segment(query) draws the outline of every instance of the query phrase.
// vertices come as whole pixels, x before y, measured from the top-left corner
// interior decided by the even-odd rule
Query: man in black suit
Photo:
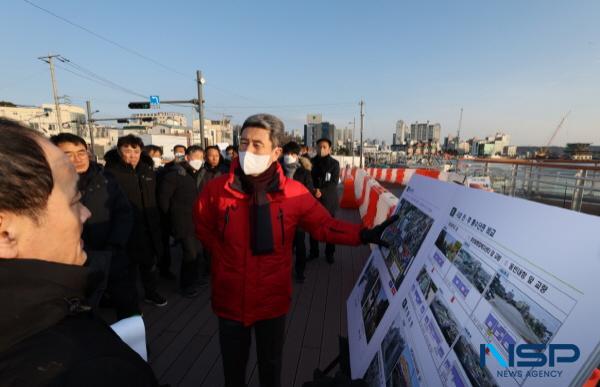
[[[338,161],[331,157],[331,141],[327,138],[322,138],[317,141],[317,154],[312,160],[312,175],[315,192],[315,196],[334,217],[339,204],[337,189],[339,179],[340,169]],[[334,261],[335,245],[327,243],[325,250],[326,261],[331,265]],[[318,257],[319,253],[319,242],[311,238],[310,243],[310,259],[314,259]]]

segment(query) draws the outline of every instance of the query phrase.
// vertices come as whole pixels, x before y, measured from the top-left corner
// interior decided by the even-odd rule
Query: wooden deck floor
[[[324,368],[338,353],[338,335],[347,335],[346,314],[346,299],[370,252],[367,246],[353,247],[337,246],[335,263],[329,266],[322,257],[307,264],[305,284],[294,284],[292,307],[287,319],[286,339],[284,349],[282,386],[300,386],[311,379],[314,368]],[[209,289],[204,290],[196,299],[181,298],[176,292],[176,283],[162,284],[160,289],[168,298],[169,304],[162,308],[143,306],[149,346],[149,360],[160,382],[174,386],[203,386],[218,387],[223,385],[223,373],[219,347],[217,319],[211,310]],[[258,386],[258,372],[256,366],[256,356],[254,346],[251,350],[247,373],[249,386]],[[338,217],[350,221],[359,222],[358,210],[339,210]],[[320,248],[323,256],[324,246]]]

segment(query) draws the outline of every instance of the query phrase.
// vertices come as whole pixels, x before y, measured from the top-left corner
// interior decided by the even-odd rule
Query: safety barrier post
[[[516,164],[514,165],[513,165],[511,173],[511,181],[510,185],[509,196],[515,196],[516,187],[517,181],[518,165]]]
[[[575,187],[573,191],[573,195],[571,205],[571,209],[575,211],[580,212],[581,210],[583,195],[585,183],[585,179],[587,175],[587,171],[582,170],[578,170],[575,176],[577,179],[575,183]]]

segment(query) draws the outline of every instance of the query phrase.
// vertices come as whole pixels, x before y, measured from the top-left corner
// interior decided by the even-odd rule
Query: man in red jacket
[[[282,152],[280,141],[284,128],[283,122],[270,114],[258,114],[248,118],[242,126],[238,158],[233,160],[229,174],[214,179],[205,187],[194,208],[196,235],[212,255],[212,306],[219,319],[219,335],[226,386],[245,386],[246,367],[249,353],[251,328],[255,330],[260,385],[264,387],[271,386],[279,387],[286,315],[289,309],[292,291],[291,274],[292,263],[291,252],[296,228],[301,227],[318,240],[336,244],[357,245],[364,243],[386,244],[380,239],[384,228],[396,219],[395,217],[372,229],[361,229],[361,226],[334,219],[301,183],[285,177],[278,160]]]

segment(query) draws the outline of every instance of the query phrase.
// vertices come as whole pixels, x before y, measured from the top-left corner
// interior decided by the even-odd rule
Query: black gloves
[[[381,239],[382,234],[387,227],[391,224],[398,220],[399,216],[398,215],[394,215],[387,220],[380,224],[370,229],[362,229],[360,232],[360,238],[362,243],[366,244],[371,243],[388,248],[389,248],[389,243]]]

